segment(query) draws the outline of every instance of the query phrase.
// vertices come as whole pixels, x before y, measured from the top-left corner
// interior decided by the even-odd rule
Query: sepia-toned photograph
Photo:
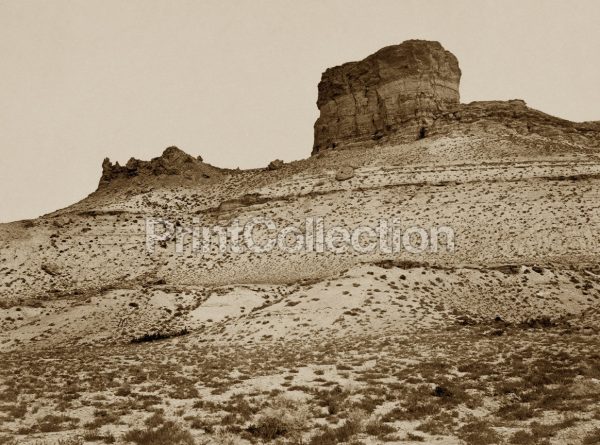
[[[600,0],[0,0],[0,445],[600,445]]]

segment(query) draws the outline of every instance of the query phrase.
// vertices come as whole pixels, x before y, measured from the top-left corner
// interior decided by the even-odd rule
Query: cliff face
[[[386,135],[402,131],[416,138],[421,137],[436,115],[451,106],[459,103],[459,83],[461,74],[456,57],[437,42],[410,40],[397,45],[386,47],[358,62],[351,62],[324,71],[318,87],[318,107],[321,113],[314,126],[314,137],[313,153],[353,142],[379,139]]]

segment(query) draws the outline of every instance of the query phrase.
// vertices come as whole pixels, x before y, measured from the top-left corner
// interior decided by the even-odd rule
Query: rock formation
[[[283,161],[279,159],[275,159],[268,164],[267,169],[268,170],[278,170],[284,167],[285,164],[284,161]]]
[[[416,40],[410,40],[397,45],[386,47],[358,62],[351,62],[325,70],[318,87],[318,107],[321,113],[314,126],[313,155],[332,148],[343,148],[352,145],[366,148],[375,144],[391,144],[407,142],[427,137],[479,129],[491,133],[534,134],[558,141],[600,147],[600,124],[596,122],[575,123],[529,108],[523,100],[493,101],[483,101],[464,104],[459,103],[459,84],[461,73],[456,57],[436,42]]]
[[[592,147],[600,147],[600,129],[595,122],[573,122],[553,116],[531,108],[522,99],[514,99],[506,101],[478,101],[467,104],[459,104],[449,107],[449,109],[434,116],[433,123],[427,127],[427,136],[448,135],[455,131],[463,132],[478,129],[486,132],[507,135],[507,131],[512,134],[533,135],[549,138],[554,142],[565,142],[575,144],[581,144]]]
[[[113,165],[108,158],[105,158],[102,164],[102,175],[100,181],[99,187],[105,186],[117,179],[122,178],[158,176],[179,176],[190,179],[209,178],[218,173],[218,169],[203,162],[200,156],[195,158],[174,146],[165,149],[161,156],[154,158],[149,161],[144,161],[132,158],[123,167],[117,162]]]
[[[377,140],[386,135],[402,131],[414,139],[424,136],[435,115],[446,110],[449,105],[457,105],[459,101],[459,84],[461,73],[456,57],[437,42],[416,40],[410,40],[400,44],[386,47],[358,62],[351,62],[325,70],[318,87],[318,107],[321,113],[314,126],[313,154],[348,143],[372,139]]]

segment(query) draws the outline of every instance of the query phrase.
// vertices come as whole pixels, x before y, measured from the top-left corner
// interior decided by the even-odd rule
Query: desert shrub
[[[221,408],[226,411],[237,415],[246,421],[250,419],[256,412],[257,408],[251,405],[246,399],[239,397],[233,397],[231,401],[227,404],[223,405]]]
[[[469,445],[495,445],[501,442],[500,437],[497,432],[490,427],[486,422],[480,421],[473,421],[462,426],[458,431],[458,437],[464,441]]]
[[[83,440],[87,442],[91,442],[102,441],[108,444],[115,443],[116,440],[114,436],[110,433],[105,434],[101,434],[98,429],[93,429],[86,431],[83,435]]]
[[[286,422],[282,419],[276,417],[266,416],[262,416],[256,423],[247,428],[248,432],[255,436],[265,440],[273,440],[279,437],[286,436],[290,431]]]
[[[124,397],[130,395],[131,393],[131,386],[128,384],[126,383],[122,385],[116,390],[115,395]]]
[[[134,429],[129,431],[122,436],[123,440],[127,442],[132,442],[138,445],[162,445],[166,444],[173,445],[194,445],[195,443],[190,432],[184,429],[179,425],[171,421],[167,421],[158,428],[153,428],[149,427],[144,430],[138,429]]]
[[[314,435],[310,440],[309,445],[333,445],[339,443],[348,442],[352,437],[360,432],[363,428],[364,412],[359,410],[351,413],[343,424],[337,428],[326,427],[320,432]]]
[[[42,418],[37,428],[40,432],[45,433],[52,432],[56,432],[67,429],[72,429],[73,425],[71,424],[78,422],[78,419],[62,415],[47,415]],[[72,423],[69,425],[64,425],[67,421]]]
[[[202,429],[208,434],[212,434],[215,432],[214,423],[207,421],[204,417],[200,416],[188,416],[183,419],[190,422],[190,427],[197,430]]]
[[[389,434],[396,432],[396,429],[390,425],[385,423],[378,419],[370,422],[366,424],[365,428],[365,432],[370,435],[380,438],[380,439]]]
[[[422,436],[409,432],[407,434],[407,439],[411,441],[417,442],[421,442],[425,441],[425,438]]]
[[[226,415],[221,419],[221,425],[232,425],[236,423],[237,419],[237,418],[236,414],[232,413],[230,413]]]
[[[162,425],[166,422],[166,419],[164,418],[162,410],[156,412],[149,417],[144,421],[145,425],[150,428],[154,428],[158,427]]]
[[[527,420],[535,416],[531,407],[525,404],[514,403],[512,404],[504,405],[497,411],[497,415],[502,418],[506,420],[515,420],[522,421]]]
[[[216,445],[237,445],[239,441],[239,437],[236,435],[226,431],[219,431],[216,435],[212,437],[213,443]]]
[[[382,420],[385,422],[391,422],[399,420],[416,420],[434,415],[440,412],[441,408],[440,404],[429,400],[420,400],[412,398],[403,403],[401,408],[395,408],[383,416]]]
[[[424,432],[433,435],[447,435],[456,425],[456,419],[453,417],[452,412],[445,411],[432,418],[427,420],[419,425],[416,430]]]
[[[99,428],[105,425],[112,424],[119,422],[120,416],[116,413],[110,413],[105,410],[96,410],[94,413],[94,417],[93,421],[84,424],[85,427],[91,429]]]
[[[385,399],[382,397],[376,397],[371,394],[362,397],[362,399],[357,403],[355,403],[355,406],[363,410],[367,413],[373,413],[378,406],[385,402]]]
[[[524,430],[519,430],[514,433],[510,438],[509,442],[512,444],[523,445],[532,445],[538,442],[535,439],[534,435]]]
[[[103,435],[100,433],[98,429],[87,430],[83,435],[83,439],[88,442],[95,441],[99,441],[103,439]]]
[[[315,395],[318,400],[319,405],[327,408],[327,412],[331,415],[335,415],[339,413],[344,402],[348,395],[348,393],[338,386],[337,386],[329,390],[322,390],[318,391]]]
[[[300,403],[286,398],[282,396],[278,396],[271,402],[270,406],[263,411],[255,422],[246,429],[247,432],[256,437],[266,440],[272,440],[281,437],[288,437],[293,440],[301,438],[301,433],[306,427],[308,422],[309,414],[308,408]]]

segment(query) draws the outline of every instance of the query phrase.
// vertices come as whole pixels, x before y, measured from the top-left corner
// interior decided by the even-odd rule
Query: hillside
[[[261,170],[221,170],[173,146],[151,161],[131,159],[124,167],[104,160],[98,189],[80,202],[37,219],[0,224],[0,348],[4,358],[0,370],[0,444],[15,438],[21,443],[81,437],[85,442],[156,443],[138,438],[146,428],[172,438],[170,443],[388,443],[592,443],[600,425],[600,368],[597,349],[600,332],[600,130],[597,123],[572,123],[529,108],[522,100],[458,103],[459,62],[436,42],[411,41],[379,51],[365,60],[326,70],[320,86],[313,156],[290,163],[273,162]],[[454,232],[435,248],[361,251],[349,248],[343,252],[275,249],[265,253],[222,251],[217,243],[194,252],[190,235],[183,237],[183,252],[177,252],[176,228],[243,225],[259,217],[309,236],[307,218],[321,219],[327,227],[376,227],[379,221],[394,221],[404,230],[417,227],[429,234],[442,226]],[[158,218],[173,224],[173,237],[155,236],[148,251],[148,222]],[[264,242],[270,233],[259,228],[257,237]]]

